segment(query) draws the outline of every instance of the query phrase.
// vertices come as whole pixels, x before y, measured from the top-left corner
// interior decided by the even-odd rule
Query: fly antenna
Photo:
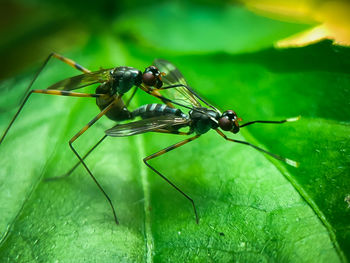
[[[297,116],[297,117],[288,118],[284,120],[278,121],[272,121],[258,120],[245,123],[241,125],[240,124],[240,128],[256,123],[264,123],[281,124],[287,122],[294,122],[300,120],[301,116]]]

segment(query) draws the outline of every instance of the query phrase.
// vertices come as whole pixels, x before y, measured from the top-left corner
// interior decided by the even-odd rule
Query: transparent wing
[[[171,88],[161,91],[164,97],[168,98],[176,102],[189,106],[201,107],[201,105],[194,94],[190,91],[192,91],[188,85],[185,79],[181,73],[173,64],[168,61],[161,59],[157,59],[153,61],[153,65],[157,67],[160,71],[166,73],[166,75],[162,77],[163,87],[175,85],[185,85]],[[185,86],[189,88],[183,87]]]
[[[176,130],[189,124],[189,120],[187,119],[177,117],[170,115],[165,115],[167,116],[162,116],[145,119],[124,124],[118,124],[111,128],[105,131],[106,135],[114,137],[122,137],[134,135],[148,132],[153,131],[159,129],[172,129]]]
[[[101,70],[89,73],[86,73],[69,78],[65,79],[54,84],[47,88],[49,89],[62,90],[68,90],[66,91],[78,89],[83,87],[98,83],[102,83],[108,80],[109,78],[109,72],[113,69],[101,69]]]

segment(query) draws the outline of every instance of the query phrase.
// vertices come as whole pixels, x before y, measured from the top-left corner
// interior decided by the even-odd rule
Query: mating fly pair
[[[91,97],[96,98],[96,102],[101,112],[69,140],[69,146],[80,161],[66,174],[68,175],[81,163],[109,202],[116,222],[118,224],[116,213],[112,201],[89,169],[84,160],[107,136],[116,137],[122,137],[151,132],[165,133],[181,135],[195,135],[148,156],[143,159],[144,163],[192,203],[197,223],[199,222],[197,211],[193,200],[185,193],[160,172],[147,162],[152,159],[184,145],[198,138],[209,130],[213,129],[226,140],[250,146],[290,165],[297,167],[297,162],[271,153],[247,142],[228,138],[221,130],[238,134],[240,128],[256,123],[281,123],[295,121],[299,118],[292,118],[280,121],[253,121],[240,125],[240,119],[233,110],[228,110],[222,113],[216,108],[207,102],[189,87],[179,70],[169,62],[164,60],[155,60],[152,66],[147,67],[143,73],[135,68],[127,67],[119,67],[91,72],[73,61],[53,52],[47,59],[27,88],[27,93],[21,105],[0,140],[0,145],[32,93],[81,97]],[[56,58],[85,73],[80,75],[60,81],[44,90],[29,90],[36,79],[51,57]],[[82,157],[78,153],[73,146],[73,142],[98,120],[104,115],[115,122],[130,120],[130,122],[123,124],[118,124],[105,131],[105,135]],[[164,104],[146,104],[130,112],[127,107],[138,88],[160,99]],[[97,88],[95,93],[79,93],[73,91],[93,84],[100,84]],[[133,87],[135,88],[127,103],[123,103],[122,96]],[[174,105],[187,109],[189,113],[185,113],[179,108],[175,108]],[[141,120],[132,121],[135,117],[141,117]],[[188,127],[186,132],[181,130]]]

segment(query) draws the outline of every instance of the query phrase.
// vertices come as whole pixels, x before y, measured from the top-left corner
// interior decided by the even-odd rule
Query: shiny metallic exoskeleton
[[[128,92],[131,88],[136,87],[141,88],[150,93],[152,91],[151,87],[158,88],[162,86],[161,76],[161,72],[157,68],[153,66],[147,67],[143,73],[139,70],[135,68],[131,67],[122,66],[109,70],[109,75],[106,81],[97,87],[96,92],[98,94],[104,94],[108,95],[96,98],[96,103],[101,110],[105,108],[115,100],[117,95],[122,95]],[[105,115],[112,120],[117,121],[129,120],[133,116],[124,103],[124,100],[118,99],[110,110]]]

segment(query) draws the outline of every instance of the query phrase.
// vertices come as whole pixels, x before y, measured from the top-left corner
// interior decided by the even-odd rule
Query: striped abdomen
[[[147,104],[135,109],[132,113],[133,117],[135,117],[139,116],[144,119],[158,116],[167,115],[172,115],[184,118],[187,118],[187,115],[183,113],[180,109],[170,107],[165,104]]]

